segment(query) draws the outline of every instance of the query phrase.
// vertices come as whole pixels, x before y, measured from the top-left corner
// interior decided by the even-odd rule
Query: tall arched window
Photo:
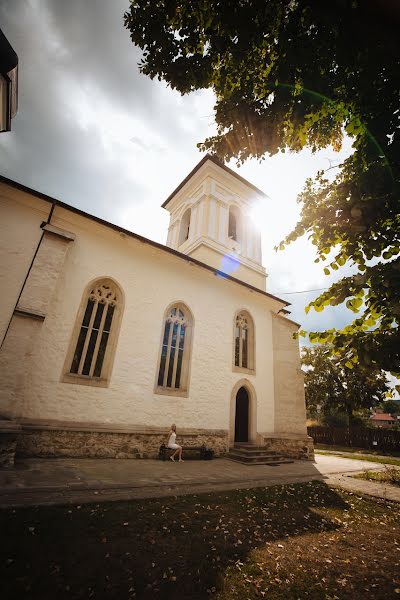
[[[191,210],[189,207],[184,213],[181,220],[179,235],[179,246],[185,242],[189,237],[190,224],[191,214]]]
[[[95,282],[89,286],[83,297],[76,321],[69,352],[67,356],[64,380],[76,383],[93,383],[93,385],[107,385],[110,376],[122,310],[122,292],[115,282],[110,279],[103,279]]]
[[[254,327],[253,320],[247,311],[241,311],[236,315],[235,320],[234,349],[234,366],[239,369],[247,370],[254,370]]]
[[[235,241],[239,241],[240,214],[236,206],[230,206],[229,209],[228,233],[228,237]]]
[[[176,304],[169,308],[164,319],[162,345],[160,355],[157,383],[157,391],[161,392],[165,391],[168,392],[177,391],[186,392],[188,385],[188,377],[191,347],[192,321],[191,315],[189,309],[182,304]]]

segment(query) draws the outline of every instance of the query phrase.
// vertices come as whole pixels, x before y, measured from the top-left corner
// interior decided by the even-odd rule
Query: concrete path
[[[347,476],[367,469],[380,470],[384,468],[382,464],[353,460],[331,455],[317,455],[315,463],[302,461],[277,466],[257,465],[244,465],[225,459],[207,461],[189,460],[179,464],[154,460],[92,459],[30,459],[20,460],[14,469],[0,470],[0,506],[14,506],[93,502],[203,493],[243,488],[260,487],[316,480],[323,480],[330,485],[339,485],[355,491],[400,502],[400,488],[351,478]]]

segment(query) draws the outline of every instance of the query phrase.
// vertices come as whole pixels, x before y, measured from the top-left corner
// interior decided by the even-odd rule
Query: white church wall
[[[13,190],[4,183],[0,183],[0,269],[1,291],[0,326],[0,343],[2,341],[12,315],[27,272],[42,234],[40,224],[47,219],[51,207],[49,203],[37,198],[32,198],[20,190]]]
[[[231,390],[243,375],[232,372],[233,332],[233,319],[237,309],[246,308],[254,318],[256,333],[256,375],[245,375],[253,385],[257,395],[257,431],[273,432],[275,424],[271,308],[276,309],[273,300],[225,279],[156,248],[57,207],[52,223],[75,233],[77,237],[70,248],[47,315],[37,340],[23,386],[24,421],[50,421],[167,427],[173,422],[182,428],[229,429]],[[82,294],[89,281],[99,277],[113,277],[125,293],[125,306],[110,384],[107,389],[61,382],[64,363]],[[188,398],[181,398],[154,394],[159,349],[165,309],[170,303],[178,301],[186,303],[194,315],[193,346]]]

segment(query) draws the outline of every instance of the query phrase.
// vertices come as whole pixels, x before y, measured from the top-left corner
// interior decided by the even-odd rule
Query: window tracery
[[[234,363],[236,367],[244,369],[254,369],[254,328],[252,320],[249,314],[245,312],[241,312],[237,314],[235,321],[235,333],[234,356]]]
[[[165,388],[173,390],[184,390],[187,386],[187,381],[189,357],[190,350],[189,341],[191,321],[189,311],[181,305],[175,305],[168,310],[165,320],[160,360],[157,383],[159,388]]]
[[[114,341],[121,310],[121,293],[116,284],[110,279],[95,282],[84,295],[77,318],[73,339],[72,350],[68,364],[67,375],[80,377],[106,380],[110,372],[111,346]]]

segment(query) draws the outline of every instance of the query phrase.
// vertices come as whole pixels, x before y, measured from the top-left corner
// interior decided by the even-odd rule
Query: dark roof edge
[[[188,262],[199,266],[206,269],[223,278],[243,286],[260,294],[282,303],[286,306],[291,305],[286,301],[243,281],[237,279],[200,261],[157,242],[151,240],[140,235],[125,229],[117,225],[104,220],[65,203],[36,190],[34,190],[24,185],[9,179],[4,176],[0,175],[0,181],[22,191],[33,195],[41,199],[60,207],[75,213],[88,219],[119,232],[134,238],[143,243],[145,243],[183,259]]]
[[[0,28],[0,47],[1,51],[0,56],[0,71],[3,75],[8,73],[16,67],[18,66],[18,57],[15,51],[6,37],[2,30]]]
[[[238,174],[224,164],[224,163],[214,156],[210,154],[206,154],[201,160],[194,168],[176,188],[169,196],[164,202],[161,206],[165,208],[169,202],[184,186],[195,174],[203,165],[208,159],[244,184],[254,190],[259,194],[265,197],[268,197],[265,193]]]
[[[286,314],[290,314],[289,311],[281,310],[277,313],[273,313],[274,316],[285,320],[286,321],[295,325],[299,328],[301,327],[301,324],[300,324],[293,320],[288,318],[286,315]]]

